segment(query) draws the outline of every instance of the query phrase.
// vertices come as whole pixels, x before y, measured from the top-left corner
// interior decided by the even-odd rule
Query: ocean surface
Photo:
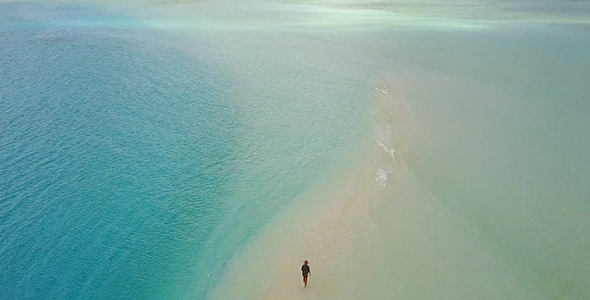
[[[590,4],[585,1],[263,1],[14,1],[0,0],[0,299],[590,299]],[[307,258],[313,271],[306,289],[301,283],[300,265]]]

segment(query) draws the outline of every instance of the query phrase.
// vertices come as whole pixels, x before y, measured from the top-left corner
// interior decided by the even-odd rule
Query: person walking
[[[304,287],[308,286],[307,285],[308,275],[311,276],[311,272],[308,260],[305,260],[304,263],[301,268],[303,279]]]

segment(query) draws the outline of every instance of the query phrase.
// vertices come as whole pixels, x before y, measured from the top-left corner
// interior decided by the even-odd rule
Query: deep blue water
[[[75,7],[32,4],[4,4],[0,6],[0,258],[0,299],[152,299],[188,297],[200,273],[197,262],[222,209],[220,202],[224,194],[228,171],[225,161],[233,152],[228,111],[217,91],[223,89],[223,81],[213,69],[153,40],[154,33],[131,27],[78,26],[63,20],[116,20],[131,26],[134,20],[125,20]]]

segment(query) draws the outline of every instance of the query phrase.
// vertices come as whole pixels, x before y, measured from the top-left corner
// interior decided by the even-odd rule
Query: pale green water
[[[412,89],[406,96],[412,100],[413,115],[419,119],[416,157],[412,157],[409,167],[418,182],[420,192],[406,191],[412,197],[424,197],[429,218],[424,219],[428,239],[417,242],[423,247],[433,246],[439,249],[426,251],[417,257],[434,260],[431,271],[455,269],[461,271],[443,279],[424,273],[437,289],[422,289],[403,276],[394,280],[408,284],[416,297],[435,294],[443,298],[460,298],[471,294],[474,298],[581,299],[588,294],[588,262],[584,253],[589,243],[583,232],[587,229],[588,211],[589,141],[584,135],[590,125],[588,118],[588,78],[584,75],[590,64],[582,55],[588,50],[588,32],[559,28],[520,28],[508,27],[484,33],[451,33],[435,36],[425,33],[403,34],[406,61],[410,62],[403,85]],[[474,255],[469,245],[458,246],[454,237],[463,235],[484,254]],[[448,218],[457,234],[449,237],[437,226]],[[414,208],[414,218],[421,218],[419,208]],[[406,207],[393,204],[389,211]],[[515,280],[516,288],[503,280]],[[385,243],[389,249],[395,249],[395,244]],[[383,221],[390,214],[381,211]],[[415,282],[425,277],[411,277]],[[406,223],[419,225],[415,220]],[[395,238],[392,231],[388,236]]]

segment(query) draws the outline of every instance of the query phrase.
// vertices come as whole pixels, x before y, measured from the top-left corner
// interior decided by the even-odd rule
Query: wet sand
[[[424,189],[405,166],[405,161],[411,160],[413,126],[401,94],[396,94],[391,85],[374,87],[374,97],[378,98],[370,121],[372,133],[367,143],[365,154],[350,167],[348,172],[317,189],[307,192],[280,213],[257,235],[252,238],[245,249],[229,263],[225,277],[211,295],[211,299],[376,299],[390,298],[413,299],[455,299],[467,296],[479,299],[519,299],[530,293],[520,286],[514,271],[473,239],[468,225],[446,208]],[[309,259],[312,272],[307,288],[303,287],[300,268],[304,259]]]

